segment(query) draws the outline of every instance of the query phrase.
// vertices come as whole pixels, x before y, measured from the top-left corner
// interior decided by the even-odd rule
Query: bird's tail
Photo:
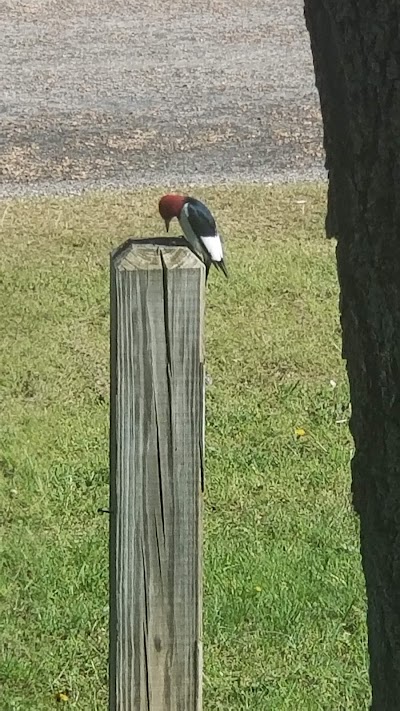
[[[223,259],[217,262],[216,260],[214,263],[215,266],[224,273],[225,277],[227,278],[229,277],[227,268]]]

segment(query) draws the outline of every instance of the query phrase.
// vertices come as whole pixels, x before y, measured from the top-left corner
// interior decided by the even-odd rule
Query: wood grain
[[[203,327],[205,269],[201,262],[184,246],[163,246],[131,240],[114,252],[111,258],[111,416],[110,439],[110,711],[201,711],[202,643],[201,636],[202,618],[201,551],[204,409]]]

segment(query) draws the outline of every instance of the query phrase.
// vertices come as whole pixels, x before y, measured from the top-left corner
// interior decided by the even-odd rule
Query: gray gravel
[[[0,197],[37,193],[71,193],[93,188],[162,184],[177,187],[187,184],[247,181],[263,182],[324,179],[321,121],[307,33],[304,24],[301,0],[248,0],[237,3],[218,0],[192,2],[161,0],[0,0],[0,121]]]

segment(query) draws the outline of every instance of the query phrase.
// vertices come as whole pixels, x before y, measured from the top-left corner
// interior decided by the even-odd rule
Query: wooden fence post
[[[201,711],[202,705],[202,516],[204,397],[203,338],[205,267],[178,239],[127,241],[111,255],[111,398],[110,467],[110,711]]]

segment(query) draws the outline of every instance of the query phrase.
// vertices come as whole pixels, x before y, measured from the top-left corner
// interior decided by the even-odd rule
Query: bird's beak
[[[169,230],[170,221],[171,220],[167,219],[165,221],[165,227],[168,234]]]

